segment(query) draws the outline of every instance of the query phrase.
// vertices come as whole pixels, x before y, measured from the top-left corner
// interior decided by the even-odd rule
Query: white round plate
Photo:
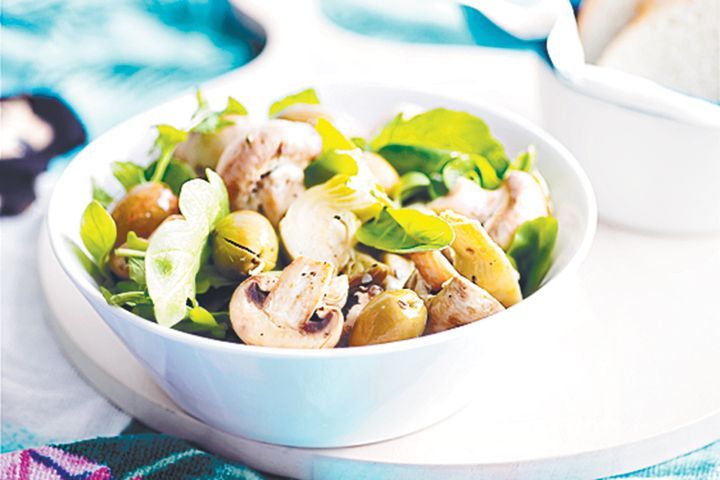
[[[601,225],[593,249],[575,281],[569,281],[565,301],[543,305],[555,312],[553,323],[539,323],[518,341],[526,355],[498,368],[498,376],[485,389],[503,389],[502,403],[481,409],[471,405],[456,415],[423,431],[387,442],[342,449],[299,449],[265,444],[231,436],[201,423],[181,410],[161,390],[72,285],[50,251],[46,231],[41,235],[39,251],[40,273],[52,316],[51,322],[66,353],[85,378],[120,408],[156,430],[189,439],[209,450],[266,472],[302,479],[428,479],[601,477],[630,471],[678,456],[720,438],[720,299],[717,294],[717,273],[720,269],[720,237],[686,239],[646,236]]]
[[[643,235],[600,225],[593,248],[575,281],[568,281],[564,302],[543,305],[554,312],[552,322],[539,322],[516,341],[526,354],[519,359],[500,354],[504,345],[498,345],[495,357],[507,361],[485,389],[501,389],[503,402],[482,409],[472,406],[427,430],[386,442],[344,449],[300,449],[270,445],[231,436],[205,425],[181,410],[161,390],[72,285],[51,254],[45,232],[41,236],[39,257],[42,280],[53,317],[51,322],[67,355],[89,382],[123,410],[153,428],[191,440],[209,450],[267,472],[299,479],[339,480],[365,478],[372,479],[579,478],[607,476],[650,466],[700,447],[720,438],[720,301],[717,290],[720,267],[720,237],[670,238]],[[410,45],[365,38],[341,30],[319,17],[316,0],[232,0],[234,4],[260,23],[270,38],[264,52],[249,65],[208,83],[204,88],[209,97],[235,89],[243,100],[258,87],[282,91],[333,79],[365,81],[387,80],[464,97],[489,99],[533,119],[540,119],[536,88],[540,75],[550,75],[533,54],[468,46]],[[297,36],[296,24],[308,26]]]

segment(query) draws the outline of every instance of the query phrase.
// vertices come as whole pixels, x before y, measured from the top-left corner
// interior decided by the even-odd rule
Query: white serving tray
[[[44,231],[39,244],[40,275],[52,315],[51,323],[68,357],[88,381],[124,411],[156,430],[186,438],[209,450],[266,472],[302,479],[337,480],[352,479],[541,478],[586,478],[612,475],[652,465],[706,445],[720,437],[720,301],[717,274],[720,269],[720,237],[677,239],[642,235],[601,225],[593,249],[576,279],[568,282],[565,300],[543,306],[556,313],[553,323],[539,323],[517,341],[527,354],[498,370],[501,374],[483,388],[504,390],[503,402],[483,410],[472,405],[446,421],[414,434],[382,443],[344,449],[299,449],[265,444],[231,436],[201,423],[181,410],[161,390],[72,285],[53,257]]]
[[[303,479],[396,479],[597,477],[626,472],[666,460],[720,439],[720,299],[717,273],[720,269],[720,236],[656,238],[601,225],[594,247],[575,282],[568,282],[564,301],[543,306],[556,312],[553,323],[538,323],[517,341],[528,354],[504,365],[487,389],[503,389],[505,402],[481,410],[472,406],[446,421],[412,435],[382,443],[343,449],[293,449],[235,438],[207,426],[180,410],[159,388],[70,283],[51,255],[45,233],[40,238],[40,270],[52,316],[51,322],[68,356],[90,383],[123,410],[157,430],[187,438],[210,450],[267,472]],[[203,86],[210,100],[219,100],[229,93],[252,105],[252,92],[259,88],[281,92],[330,80],[382,81],[500,104],[536,121],[540,119],[538,87],[543,76],[551,75],[531,53],[460,46],[394,44],[345,32],[318,18],[314,0],[281,1],[234,0],[243,10],[274,31],[262,56],[242,68]],[[314,35],[296,36],[290,32],[293,23],[314,25]],[[284,15],[271,15],[272,7],[282,8]],[[326,38],[320,50],[317,38]]]

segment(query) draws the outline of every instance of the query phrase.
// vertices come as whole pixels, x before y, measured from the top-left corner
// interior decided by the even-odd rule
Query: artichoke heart
[[[519,283],[519,275],[502,248],[493,241],[479,222],[447,210],[441,213],[440,217],[450,224],[453,229],[455,237],[451,247],[454,254],[454,266],[460,274],[488,292],[504,306],[508,307],[522,301],[522,296]]]

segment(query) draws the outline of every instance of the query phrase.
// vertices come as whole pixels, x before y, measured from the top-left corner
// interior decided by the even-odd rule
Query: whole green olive
[[[145,182],[135,186],[117,203],[112,212],[112,216],[115,221],[117,229],[116,247],[126,242],[127,232],[134,231],[139,237],[149,238],[152,233],[165,219],[171,215],[179,213],[178,206],[178,199],[166,184],[154,182]]]
[[[357,318],[349,339],[349,346],[357,346],[384,343],[419,337],[424,331],[427,319],[427,310],[423,302],[416,293],[410,290],[395,290],[384,292],[373,298],[365,307]]]
[[[278,239],[270,221],[258,212],[247,210],[234,211],[226,216],[217,223],[213,236],[213,259],[216,266],[223,275],[235,278],[272,270],[276,265],[278,254]]]

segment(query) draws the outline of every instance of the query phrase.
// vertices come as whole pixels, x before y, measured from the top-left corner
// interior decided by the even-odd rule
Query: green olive
[[[117,227],[117,233],[116,246],[123,244],[129,231],[134,231],[139,237],[149,238],[155,229],[169,216],[178,213],[178,199],[166,184],[154,182],[147,182],[136,185],[119,201],[112,211],[112,215]]]
[[[217,223],[213,237],[213,261],[223,275],[235,278],[272,270],[276,265],[278,254],[278,240],[272,225],[266,217],[254,211],[243,210],[232,212]]]
[[[422,334],[425,328],[427,317],[427,310],[423,302],[416,293],[410,290],[396,290],[384,292],[373,298],[365,307],[357,318],[348,342],[352,346],[357,346],[384,343],[418,337]]]

